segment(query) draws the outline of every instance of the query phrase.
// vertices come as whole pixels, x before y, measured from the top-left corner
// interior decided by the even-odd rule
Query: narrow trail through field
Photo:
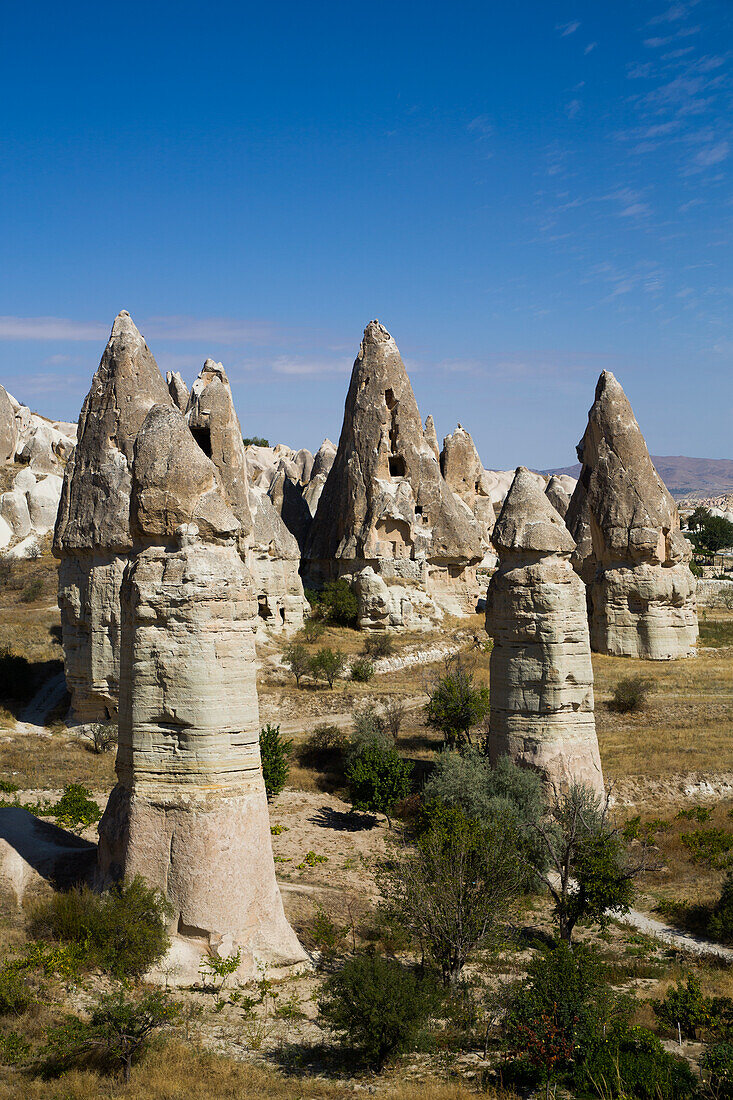
[[[642,933],[653,936],[665,943],[680,950],[703,956],[714,956],[733,963],[733,949],[714,942],[690,935],[636,910],[630,910],[627,914],[619,919],[621,923],[632,926]]]
[[[353,723],[353,709],[349,711],[306,716],[294,719],[286,719],[279,722],[281,733],[289,735],[300,733],[310,733],[318,725],[334,725],[342,729],[350,728]],[[425,704],[425,696],[422,695],[400,699],[404,706],[406,711],[415,711]]]

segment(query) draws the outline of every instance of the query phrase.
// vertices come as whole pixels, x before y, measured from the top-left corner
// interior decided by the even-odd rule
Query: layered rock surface
[[[604,371],[599,379],[586,431],[577,451],[583,467],[567,512],[566,523],[577,545],[573,560],[578,573],[588,585],[591,645],[597,652],[651,659],[666,659],[694,655],[697,636],[695,582],[689,567],[691,547],[681,533],[677,507],[653,465],[643,437],[622,387],[611,372]]]
[[[122,576],[132,544],[129,516],[133,446],[146,415],[154,403],[171,404],[167,388],[147,346],[126,310],[118,315],[80,415],[77,447],[66,466],[54,538],[54,552],[59,559],[59,590],[66,675],[75,719],[84,722],[98,721],[116,714],[119,681],[120,591]]]
[[[316,583],[342,576],[354,584],[358,595],[360,624],[363,628],[402,627],[418,628],[440,620],[444,609],[458,614],[475,608],[478,591],[475,568],[482,556],[481,533],[472,513],[450,491],[441,473],[437,455],[426,438],[412,389],[394,339],[377,320],[366,327],[352,374],[337,453],[319,500],[305,552],[307,575]]]
[[[487,591],[486,629],[494,640],[490,661],[491,706],[489,736],[490,755],[494,762],[503,754],[540,772],[549,784],[561,788],[576,780],[600,792],[604,788],[594,718],[593,678],[584,586],[569,560],[576,544],[537,481],[536,476],[519,467],[491,537],[500,559]]]
[[[172,921],[173,945],[165,967],[179,985],[195,980],[202,956],[211,952],[226,956],[242,951],[238,975],[243,981],[257,976],[257,966],[301,963],[306,957],[285,918],[274,872],[266,797],[259,754],[259,728],[253,624],[256,620],[254,588],[236,546],[241,524],[228,503],[220,472],[194,440],[179,411],[169,406],[152,407],[138,436],[132,473],[131,525],[136,544],[123,581],[118,781],[100,824],[99,883],[140,875],[165,893],[175,912]]]

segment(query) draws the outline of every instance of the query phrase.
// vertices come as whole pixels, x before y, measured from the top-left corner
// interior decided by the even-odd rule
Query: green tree
[[[359,743],[351,752],[345,771],[345,776],[353,809],[365,812],[384,814],[391,828],[391,814],[396,803],[405,798],[409,791],[411,769],[409,763],[401,757],[394,747],[385,745],[377,740],[368,740]]]
[[[499,924],[514,912],[521,887],[523,869],[518,852],[517,836],[512,826],[497,819],[485,826],[468,818],[460,809],[437,804],[433,806],[431,826],[419,836],[414,847],[405,847],[381,869],[380,883],[387,915],[403,927],[435,962],[446,985],[455,985],[467,960],[476,951],[497,943]]]
[[[131,996],[122,988],[116,992],[100,995],[92,1006],[88,1020],[71,1017],[59,1026],[49,1029],[42,1057],[48,1074],[58,1074],[76,1065],[87,1063],[99,1065],[109,1073],[122,1069],[124,1081],[129,1081],[131,1067],[146,1051],[153,1033],[174,1023],[181,1013],[178,1007],[164,991],[147,992],[138,997]]]
[[[316,678],[323,679],[328,683],[329,689],[333,688],[334,681],[342,674],[345,663],[344,655],[340,650],[329,647],[321,647],[310,661],[310,671]]]
[[[280,727],[269,724],[261,729],[259,741],[265,787],[269,802],[282,791],[287,781],[289,770],[288,758],[292,748],[292,740],[282,738],[280,734]]]
[[[575,783],[565,792],[556,795],[549,816],[530,825],[541,841],[544,852],[543,866],[535,865],[535,872],[553,898],[561,938],[570,944],[576,924],[581,920],[587,920],[605,928],[614,914],[622,914],[630,908],[634,896],[632,880],[647,864],[647,838],[639,838],[640,860],[633,865],[628,859],[622,831],[610,822],[608,796],[600,797],[590,787]]]
[[[471,730],[487,718],[489,711],[489,689],[484,685],[475,684],[473,673],[458,656],[446,661],[446,671],[433,686],[425,710],[427,724],[442,733],[448,746],[467,741],[471,744]]]
[[[704,523],[698,534],[698,545],[703,552],[713,554],[733,546],[733,523],[721,516],[710,516]]]
[[[431,982],[395,960],[370,953],[356,955],[345,963],[340,970],[325,982],[319,1002],[320,1017],[342,1040],[357,1048],[375,1068],[381,1069],[386,1061],[398,1054],[416,1049],[430,1014],[438,1004],[437,992]]]
[[[283,652],[283,663],[289,668],[295,679],[297,688],[299,688],[302,677],[311,672],[312,659],[306,647],[303,643],[295,641],[287,645]]]
[[[342,578],[327,583],[318,594],[314,594],[315,600],[315,606],[319,608],[322,615],[337,625],[354,628],[358,625],[358,599],[346,580]],[[309,601],[313,601],[308,594]]]

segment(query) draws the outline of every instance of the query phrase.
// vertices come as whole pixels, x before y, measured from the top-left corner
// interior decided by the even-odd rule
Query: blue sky
[[[0,308],[0,379],[15,396],[53,417],[75,419],[117,310],[129,309],[162,369],[178,369],[190,383],[207,354],[224,363],[232,382],[243,431],[315,449],[325,434],[338,440],[349,373],[365,323],[376,316],[391,330],[408,366],[423,418],[432,411],[440,437],[459,421],[472,432],[488,468],[572,463],[600,369],[612,369],[625,387],[653,453],[731,459],[733,411],[733,4],[728,0],[527,0],[514,3],[301,2],[56,3],[6,4],[0,46],[2,304]]]

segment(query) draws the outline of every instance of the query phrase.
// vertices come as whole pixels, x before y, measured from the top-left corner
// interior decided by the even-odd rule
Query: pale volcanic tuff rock
[[[152,407],[138,436],[133,466],[131,517],[136,546],[124,576],[117,783],[100,824],[98,879],[100,885],[141,874],[150,885],[164,891],[173,909],[171,950],[163,966],[177,984],[189,984],[198,974],[201,958],[212,952],[224,957],[241,949],[240,980],[256,978],[259,966],[300,964],[307,958],[285,918],[275,876],[265,790],[259,752],[259,723],[253,626],[256,620],[254,589],[235,542],[241,524],[226,501],[219,470],[196,443],[177,408]]]
[[[96,721],[116,714],[119,676],[120,588],[127,557],[132,547],[130,520],[131,465],[136,437],[151,407],[156,403],[171,404],[169,393],[154,359],[126,310],[118,315],[79,418],[78,446],[66,466],[54,538],[54,552],[59,559],[59,591],[67,683],[72,696],[72,711],[78,721]]]
[[[494,640],[490,663],[491,701],[489,747],[492,762],[506,753],[516,762],[540,771],[548,783],[560,789],[574,781],[585,783],[600,793],[604,788],[594,718],[593,681],[584,586],[569,560],[575,545],[560,516],[552,506],[534,475],[520,466],[491,536],[501,561],[490,582],[487,596],[486,629]]]
[[[689,567],[692,547],[681,534],[677,507],[655,469],[625,393],[612,373],[604,370],[599,379],[586,431],[577,451],[583,467],[566,516],[567,525],[577,544],[573,564],[587,585],[592,649],[605,653],[651,659],[668,659],[694,655],[697,636],[695,582]]]
[[[566,490],[564,482],[557,475],[553,475],[549,480],[546,487],[545,492],[552,505],[561,516],[565,517],[570,503],[570,495]]]
[[[476,564],[482,559],[480,532],[472,515],[453,495],[442,477],[435,452],[426,440],[415,398],[395,341],[377,320],[367,325],[352,374],[338,450],[320,498],[306,548],[307,571],[315,583],[342,576],[355,584],[360,603],[360,625],[365,628],[389,626],[419,628],[441,619],[444,608],[456,614],[474,609],[477,595]],[[356,578],[369,568],[388,588],[400,589],[389,598],[371,581],[369,599],[364,598],[365,577],[356,585]],[[429,612],[425,607],[424,594],[430,598]]]
[[[17,440],[17,428],[14,408],[4,387],[0,386],[0,462],[5,463],[14,459]]]
[[[166,381],[170,395],[175,405],[180,411],[185,413],[188,405],[189,397],[189,392],[187,387],[179,372],[174,372],[168,371],[166,374]]]
[[[482,564],[486,569],[494,569],[496,558],[492,551],[490,538],[496,518],[490,480],[484,468],[470,433],[459,423],[453,433],[444,438],[440,461],[442,474],[449,487],[469,508],[480,526],[484,556]]]
[[[293,630],[302,625],[306,603],[299,573],[300,551],[296,540],[287,528],[267,493],[252,486],[248,476],[245,450],[227,376],[222,366],[208,359],[192,387],[185,419],[203,452],[212,459],[218,471],[227,502],[240,523],[238,542],[241,555],[252,575],[257,595],[259,615],[270,628]],[[307,464],[305,456],[300,455],[300,470]]]

